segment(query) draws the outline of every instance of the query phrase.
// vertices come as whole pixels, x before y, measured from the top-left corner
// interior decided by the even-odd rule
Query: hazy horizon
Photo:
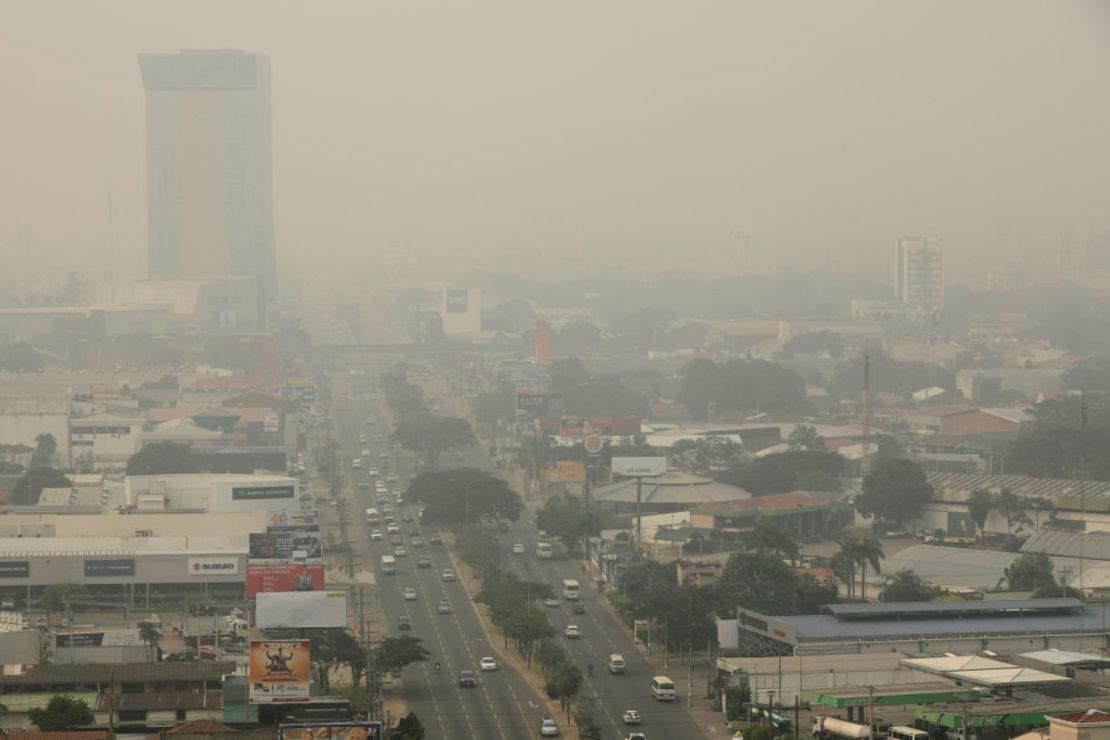
[[[118,272],[146,270],[145,117],[137,54],[192,48],[237,48],[272,57],[275,233],[279,264],[343,276],[385,253],[423,259],[471,257],[477,269],[612,271],[633,254],[632,274],[688,268],[695,272],[825,265],[883,277],[896,236],[921,233],[944,241],[949,276],[1019,260],[1031,271],[1048,268],[1059,234],[1110,232],[1104,208],[1110,164],[1102,128],[1110,113],[1110,10],[1095,0],[1060,3],[1011,0],[909,4],[855,0],[831,4],[771,2],[654,4],[641,2],[459,5],[343,2],[307,5],[132,2],[0,2],[0,91],[7,115],[0,147],[0,252],[16,265],[55,264],[101,269],[108,257],[108,199],[111,194]]]

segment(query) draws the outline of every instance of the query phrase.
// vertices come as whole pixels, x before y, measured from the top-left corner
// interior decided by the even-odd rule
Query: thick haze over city
[[[1099,1],[982,0],[978,2],[606,2],[602,3],[264,2],[7,2],[0,3],[0,96],[5,114],[0,158],[0,249],[9,265],[55,264],[103,270],[108,254],[108,200],[112,201],[116,262],[120,273],[142,274],[146,233],[143,90],[135,59],[140,52],[198,48],[243,48],[272,57],[275,242],[280,265],[347,271],[367,255],[394,250],[410,256],[466,255],[475,269],[520,272],[534,279],[603,273],[761,271],[828,266],[888,280],[890,243],[897,234],[923,234],[942,241],[951,278],[1013,258],[1048,270],[1060,235],[1105,232],[1110,159],[1104,133],[1110,113],[1110,7]]]

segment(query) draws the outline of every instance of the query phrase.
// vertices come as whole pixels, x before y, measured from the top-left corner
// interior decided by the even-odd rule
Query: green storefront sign
[[[232,499],[237,501],[250,500],[281,499],[290,499],[294,498],[295,492],[294,486],[287,486],[263,487],[232,487]]]

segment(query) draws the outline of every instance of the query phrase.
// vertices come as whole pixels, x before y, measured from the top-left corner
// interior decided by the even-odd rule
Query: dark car
[[[438,535],[432,535],[429,540],[430,545],[442,545],[443,543],[442,537]]]
[[[460,672],[458,682],[458,686],[466,688],[476,688],[478,684],[477,675],[474,671],[466,670]]]
[[[573,614],[583,614],[587,611],[584,603],[580,601],[575,601],[573,608]]]
[[[407,616],[401,616],[398,620],[398,629],[403,631],[412,629],[411,618]]]

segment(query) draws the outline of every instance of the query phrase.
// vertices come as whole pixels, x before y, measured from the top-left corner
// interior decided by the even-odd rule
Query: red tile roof
[[[1084,711],[1076,712],[1055,716],[1054,719],[1061,720],[1072,723],[1081,724],[1110,723],[1110,713],[1106,713],[1095,709],[1089,709]]]
[[[109,736],[107,730],[83,730],[49,731],[10,729],[8,730],[0,730],[0,739],[5,740],[107,740]]]

